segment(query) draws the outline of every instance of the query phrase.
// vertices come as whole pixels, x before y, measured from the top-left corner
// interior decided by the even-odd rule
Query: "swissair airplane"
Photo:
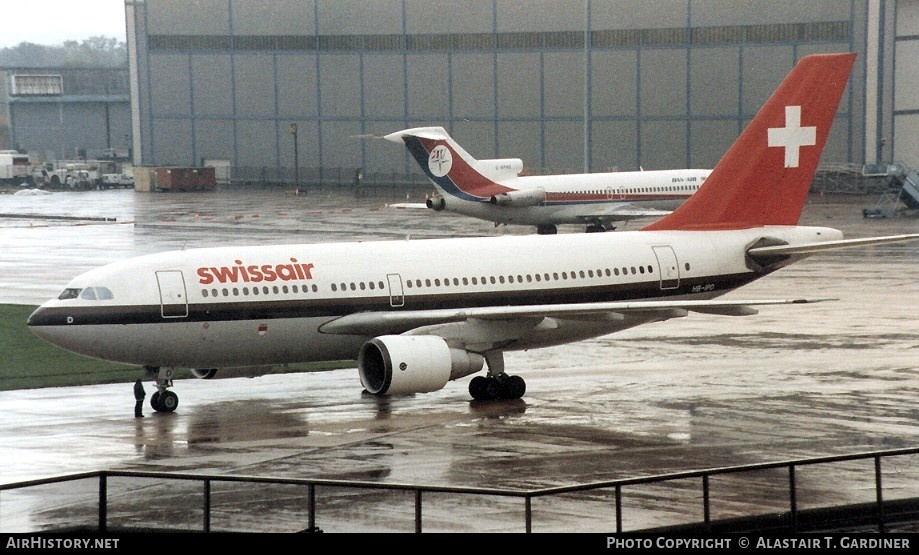
[[[356,358],[360,383],[369,394],[392,395],[432,392],[470,374],[469,391],[474,400],[520,398],[527,388],[522,377],[505,374],[503,352],[557,345],[600,336],[644,324],[700,313],[736,316],[756,314],[755,306],[815,302],[822,299],[718,300],[725,294],[820,251],[919,238],[919,234],[845,240],[837,229],[796,225],[856,55],[828,54],[803,57],[691,198],[672,213],[639,230],[614,233],[536,235],[190,249],[149,255],[110,264],[75,277],[57,298],[44,302],[27,320],[32,332],[57,346],[92,357],[144,366],[157,376],[151,403],[155,411],[175,411],[179,399],[171,389],[174,367],[192,368],[199,377],[211,376],[215,369]]]
[[[477,160],[465,150],[441,127],[421,127],[391,133],[382,138],[399,143],[403,143],[435,187],[436,193],[423,204],[405,203],[392,205],[396,207],[421,208],[425,207],[438,211],[444,210],[494,222],[496,226],[503,224],[534,225],[538,234],[555,234],[558,224],[586,224],[586,232],[599,232],[615,228],[615,223],[639,218],[658,217],[668,214],[694,193],[709,175],[710,170],[693,169],[528,176],[520,176],[524,166],[520,159]]]

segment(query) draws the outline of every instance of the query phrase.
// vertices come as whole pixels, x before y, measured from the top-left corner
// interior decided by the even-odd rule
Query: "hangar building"
[[[817,52],[855,51],[859,56],[823,159],[825,165],[873,166],[897,159],[919,167],[919,74],[909,65],[919,47],[919,2],[873,0],[512,0],[198,0],[126,0],[134,161],[137,165],[194,165],[211,160],[226,161],[235,180],[290,181],[296,159],[303,176],[349,175],[358,167],[366,174],[417,172],[404,150],[386,141],[360,140],[413,126],[442,125],[477,158],[520,157],[533,173],[711,167],[799,58]]]

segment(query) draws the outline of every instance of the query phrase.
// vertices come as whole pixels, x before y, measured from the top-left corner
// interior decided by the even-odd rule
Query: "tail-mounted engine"
[[[361,347],[358,358],[358,367],[361,383],[369,393],[379,395],[394,395],[429,392],[441,389],[450,381],[478,372],[484,367],[484,358],[480,355],[449,347],[442,337],[436,336],[414,336],[386,335],[371,339]]]
[[[426,207],[435,211],[441,211],[445,209],[446,203],[445,199],[439,195],[430,197],[426,201]]]
[[[546,197],[544,190],[540,188],[527,190],[511,191],[492,196],[490,199],[491,204],[499,206],[516,206],[521,207],[538,205],[544,202]]]

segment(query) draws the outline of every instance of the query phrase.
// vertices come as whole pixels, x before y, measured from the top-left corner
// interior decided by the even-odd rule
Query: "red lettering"
[[[213,282],[213,276],[209,272],[209,268],[198,268],[197,273],[199,277],[199,283],[205,285],[209,284]]]
[[[280,280],[285,281],[308,280],[313,279],[312,270],[315,266],[311,263],[299,263],[296,258],[290,258],[291,264],[262,264],[244,265],[241,260],[234,260],[236,266],[202,267],[196,269],[200,284],[207,285],[217,282],[222,283],[236,283],[240,282],[247,283],[270,282]]]
[[[266,264],[261,267],[261,271],[266,281],[274,281],[277,279],[277,275],[271,265]]]
[[[234,282],[239,281],[238,276],[238,267],[228,268],[230,267],[212,267],[210,270],[220,283],[226,283],[227,281]]]

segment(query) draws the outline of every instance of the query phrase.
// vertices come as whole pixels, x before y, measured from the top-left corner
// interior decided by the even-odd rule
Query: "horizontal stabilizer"
[[[447,140],[451,138],[444,128],[440,127],[420,127],[394,132],[381,137],[387,140],[398,143],[402,143],[405,137],[414,137],[433,140]]]
[[[871,245],[892,243],[919,239],[919,234],[904,234],[904,235],[864,238],[812,243],[793,245],[781,245],[757,247],[748,250],[748,255],[755,258],[788,255],[808,255],[825,251]]]

